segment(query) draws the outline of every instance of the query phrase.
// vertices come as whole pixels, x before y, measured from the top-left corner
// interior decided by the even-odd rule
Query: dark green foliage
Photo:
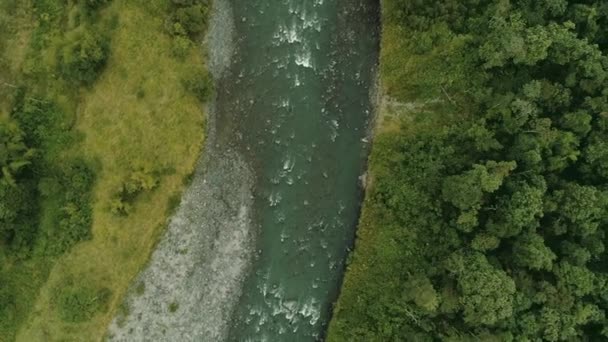
[[[193,68],[188,74],[183,81],[183,84],[186,89],[194,94],[202,101],[207,101],[212,92],[213,84],[210,76],[208,72],[199,68]]]
[[[50,101],[31,98],[29,93],[23,92],[17,97],[17,102],[11,114],[11,120],[0,122],[0,148],[4,153],[11,172],[12,181],[0,181],[0,260],[3,266],[0,270],[0,334],[11,337],[33,304],[34,296],[50,270],[51,260],[79,242],[90,237],[91,215],[91,194],[94,181],[94,173],[88,163],[74,154],[66,152],[77,139],[70,129],[69,120],[61,110]],[[64,308],[81,302],[81,296],[76,295],[63,300]],[[66,317],[79,318],[66,312]],[[19,165],[10,165],[20,160]],[[85,312],[91,312],[87,305]]]
[[[98,75],[105,65],[109,54],[109,41],[107,37],[93,28],[85,27],[84,28],[71,34],[60,51],[59,59],[61,64],[61,70],[66,78],[75,80],[86,84],[90,84],[95,81]]]
[[[26,166],[30,165],[34,150],[28,148],[24,142],[24,133],[15,122],[4,120],[0,120],[0,182],[13,187],[17,187],[16,179]]]
[[[34,216],[36,211],[35,198],[36,198],[35,183],[31,181],[29,176],[32,172],[36,151],[28,146],[32,146],[26,137],[24,132],[14,120],[2,120],[0,124],[0,166],[2,170],[0,181],[0,248],[3,244],[15,253],[20,254],[31,247],[34,239],[36,220]]]
[[[200,4],[197,4],[184,7],[180,7],[176,9],[172,19],[173,19],[174,25],[178,25],[184,30],[186,34],[192,36],[200,34],[205,30],[207,24],[206,20],[207,16],[207,5]]]
[[[170,303],[168,308],[170,313],[175,313],[179,308],[179,303],[175,302],[171,302],[173,303]]]
[[[82,0],[85,6],[90,9],[94,10],[99,8],[106,4],[107,4],[112,0]]]
[[[404,122],[402,131],[385,133],[376,140],[372,160],[374,183],[367,200],[358,243],[329,334],[328,341],[602,341],[608,339],[608,284],[608,255],[605,250],[608,228],[608,65],[606,30],[608,26],[608,6],[601,1],[501,1],[497,0],[429,1],[389,0],[385,7],[387,25],[396,25],[418,45],[422,37],[430,37],[429,48],[411,48],[419,54],[433,59],[435,51],[444,50],[445,77],[436,76],[420,94],[443,94],[441,112],[433,107],[435,119],[430,125],[427,110]],[[470,75],[459,75],[464,65],[475,65]],[[465,40],[462,50],[452,50],[453,44]],[[468,90],[454,88],[472,81]]]
[[[490,264],[484,255],[476,253],[464,256],[457,254],[450,257],[447,262],[457,264],[448,266],[449,271],[455,273],[457,286],[460,297],[463,318],[465,323],[472,327],[479,326],[491,326],[512,316],[515,290],[514,281],[502,270]]]
[[[184,58],[192,45],[205,31],[208,25],[207,21],[210,5],[207,0],[173,0],[169,17],[167,23],[169,33],[173,35],[173,47],[172,51],[175,57],[180,58]]]
[[[36,100],[32,98],[27,98],[24,93],[20,98],[11,115],[25,133],[24,140],[28,146],[32,147],[36,150],[35,159],[37,163],[46,163],[46,161],[51,161],[59,157],[60,152],[74,140],[73,134],[69,133],[68,120],[65,114],[50,102]]]
[[[112,295],[111,291],[106,288],[97,288],[85,286],[80,286],[72,284],[57,290],[57,296],[55,300],[58,306],[58,311],[62,320],[66,322],[73,323],[83,322],[91,319],[97,313],[105,310]]]
[[[158,186],[160,174],[159,173],[148,168],[142,168],[132,172],[130,176],[122,183],[119,190],[110,205],[111,212],[117,215],[127,216],[133,209],[133,205],[138,197],[143,193],[151,191]]]
[[[33,220],[28,218],[33,212],[31,202],[34,197],[30,187],[30,183],[24,176],[31,164],[34,154],[34,150],[27,147],[24,141],[24,133],[15,121],[1,120],[0,125],[0,167],[1,171],[0,178],[0,241],[17,248],[29,245],[31,241],[31,233]]]
[[[49,186],[58,188],[50,190],[48,194],[43,193],[43,195],[54,196],[58,203],[60,203],[59,211],[56,216],[56,224],[50,232],[46,232],[46,253],[53,255],[61,254],[77,243],[91,238],[90,228],[92,223],[91,193],[95,177],[94,173],[87,163],[79,158],[65,162],[68,163],[58,171],[56,178],[51,180],[45,179],[46,182],[58,182]],[[49,183],[41,183],[41,187],[43,191],[48,189],[43,187]]]
[[[14,136],[8,145],[0,145],[0,149],[13,152],[6,154],[11,175],[0,180],[0,220],[3,224],[0,233],[5,244],[15,251],[28,251],[37,244],[48,254],[55,255],[60,254],[78,242],[90,237],[91,212],[90,195],[94,181],[94,173],[85,161],[77,157],[66,156],[63,152],[75,139],[67,124],[67,119],[61,111],[49,102],[28,100],[23,95],[12,113],[12,121],[0,125],[0,141],[9,131]],[[49,223],[45,229],[39,230],[39,203],[46,200],[51,201],[55,204],[54,211],[47,216]],[[1,127],[9,127],[8,132]],[[20,158],[13,157],[20,154]]]
[[[2,274],[0,274],[0,318],[3,318],[0,321],[0,331],[11,327],[6,325],[13,324],[15,317],[16,305],[13,290],[7,280],[3,279]]]
[[[109,56],[110,50],[109,33],[112,29],[111,22],[101,21],[98,13],[102,6],[111,0],[81,0],[74,2],[67,2],[48,0],[37,0],[32,4],[37,22],[31,36],[30,45],[23,67],[23,72],[27,79],[28,87],[42,94],[55,92],[58,86],[66,94],[71,92],[65,90],[83,85],[91,85],[103,69]],[[57,74],[61,75],[61,79],[57,79]]]

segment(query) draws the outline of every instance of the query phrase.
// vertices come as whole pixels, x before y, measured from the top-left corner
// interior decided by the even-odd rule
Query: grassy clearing
[[[182,81],[194,66],[203,68],[203,61],[198,48],[191,48],[184,60],[178,60],[171,56],[172,40],[164,31],[163,5],[161,1],[153,2],[117,0],[101,13],[104,18],[117,18],[118,22],[111,38],[111,55],[105,70],[92,88],[84,91],[76,112],[75,127],[85,137],[76,147],[80,153],[95,161],[99,167],[94,194],[92,240],[81,243],[59,258],[50,271],[48,279],[41,288],[33,309],[17,335],[17,341],[88,341],[100,339],[113,315],[117,310],[132,279],[146,262],[167,221],[171,200],[182,191],[185,179],[193,170],[202,145],[204,118],[199,99],[184,89]],[[124,180],[135,169],[146,166],[160,167],[164,170],[157,188],[139,198],[132,213],[126,217],[116,216],[109,211],[110,201]],[[61,317],[72,317],[69,310],[89,294],[101,290],[108,298],[84,319],[71,319],[67,321]],[[61,289],[76,286],[73,297],[63,298]]]

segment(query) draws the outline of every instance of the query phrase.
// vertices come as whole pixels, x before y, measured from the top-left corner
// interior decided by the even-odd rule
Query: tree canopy
[[[435,104],[403,121],[403,129],[379,135],[372,156],[373,187],[368,194],[360,235],[329,333],[329,341],[542,341],[598,341],[608,339],[608,296],[607,238],[608,226],[608,6],[604,1],[524,0],[417,1],[388,0],[384,9],[385,26],[409,38],[398,44],[385,38],[383,62],[391,65],[391,73],[383,72],[390,91],[410,101],[435,100]],[[396,78],[392,73],[399,73],[399,57],[403,68],[415,61],[426,71],[414,79]]]

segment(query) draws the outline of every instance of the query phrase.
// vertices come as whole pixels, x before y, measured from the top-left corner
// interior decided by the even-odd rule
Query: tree
[[[596,232],[600,224],[606,219],[605,214],[608,207],[608,195],[594,187],[568,182],[563,185],[560,190],[555,190],[549,200],[551,210],[554,214],[553,221],[554,225],[564,224],[570,233],[583,237],[587,236]]]
[[[518,235],[524,227],[533,228],[537,226],[539,218],[543,216],[543,198],[545,190],[542,183],[540,186],[533,186],[525,182],[516,182],[508,184],[509,194],[500,196],[497,201],[498,209],[490,218],[486,226],[489,232],[500,238],[512,237]]]
[[[481,205],[484,193],[491,193],[495,191],[502,185],[503,181],[516,167],[516,162],[500,162],[490,161],[483,165],[475,164],[473,169],[458,175],[447,177],[443,183],[442,191],[443,199],[461,210],[478,209]]]
[[[592,293],[595,288],[595,275],[587,268],[583,266],[577,266],[573,265],[568,262],[561,262],[554,272],[557,278],[558,285],[568,290],[568,291],[576,296],[581,297],[586,295]]]
[[[432,313],[436,311],[439,305],[439,297],[428,277],[422,275],[420,276],[415,276],[411,278],[406,282],[405,287],[406,298],[413,300],[416,305],[421,309],[427,312]]]
[[[381,71],[388,95],[404,102],[419,101],[434,93],[437,101],[413,112],[400,130],[381,133],[370,161],[376,184],[365,204],[365,232],[359,237],[355,260],[344,287],[350,295],[339,303],[342,339],[329,341],[365,340],[492,341],[605,341],[608,337],[608,278],[606,274],[608,210],[608,4],[604,1],[530,0],[512,1],[488,0],[386,0],[383,4],[383,28],[387,34],[382,42]],[[386,304],[393,299],[398,305],[375,306],[372,314],[363,303],[371,303],[381,296]],[[386,264],[400,266],[383,274]],[[366,334],[348,334],[353,327]],[[424,70],[419,77],[411,77],[416,70]],[[401,304],[405,291],[408,304]]]
[[[464,322],[472,326],[490,326],[502,320],[509,318],[513,313],[513,305],[515,290],[515,282],[505,272],[491,265],[483,254],[479,253],[473,253],[464,257],[464,267],[457,276],[457,283],[461,296],[460,301],[463,311]]]
[[[109,54],[109,41],[107,37],[99,33],[98,30],[88,27],[84,27],[71,35],[61,50],[60,55],[61,68],[65,76],[70,79],[73,79],[86,85],[91,84],[96,78],[105,65]]]
[[[477,212],[481,208],[483,201],[484,193],[493,193],[502,185],[503,181],[516,166],[516,162],[501,162],[489,161],[484,165],[474,164],[473,169],[458,175],[448,177],[443,181],[442,190],[442,199],[461,210],[456,222],[459,229],[466,232],[470,232],[478,225]]]
[[[528,268],[532,270],[544,270],[551,271],[553,262],[557,257],[550,248],[546,246],[542,236],[534,232],[530,232],[519,236],[518,236],[514,244],[512,253],[515,263],[520,266]]]

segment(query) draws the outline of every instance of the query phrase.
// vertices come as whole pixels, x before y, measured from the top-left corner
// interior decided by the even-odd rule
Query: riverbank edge
[[[337,297],[331,308],[330,320],[322,340],[330,342],[343,342],[337,338],[336,328],[337,316],[341,309],[344,291],[350,287],[350,283],[356,281],[353,268],[359,266],[353,264],[353,256],[362,249],[368,248],[372,243],[368,237],[372,234],[373,224],[370,218],[372,210],[369,199],[374,185],[374,171],[373,158],[377,151],[376,141],[385,129],[388,97],[384,86],[381,67],[383,63],[382,58],[382,52],[387,43],[384,38],[387,27],[383,15],[386,4],[384,0],[378,0],[379,4],[378,17],[379,43],[378,63],[372,72],[375,80],[370,90],[371,106],[372,110],[367,135],[370,146],[364,167],[364,172],[361,179],[362,196],[355,234],[341,278]]]
[[[380,52],[382,47],[383,25],[382,15],[384,0],[378,0],[379,3],[377,12],[378,58],[371,71],[373,81],[370,87],[369,95],[371,109],[365,137],[366,141],[369,145],[367,149],[359,184],[361,193],[358,201],[359,205],[356,220],[355,235],[348,247],[349,252],[346,257],[345,266],[341,271],[339,278],[338,289],[336,296],[330,308],[329,316],[330,320],[327,324],[322,336],[322,340],[327,341],[330,337],[335,315],[339,308],[342,293],[351,277],[349,272],[351,260],[360,241],[359,233],[365,228],[363,223],[367,209],[366,202],[373,184],[374,177],[371,160],[374,152],[374,143],[381,130],[383,122],[383,110],[386,98],[381,75],[381,56]]]
[[[253,254],[250,210],[252,198],[253,176],[242,156],[228,146],[220,146],[217,140],[217,90],[208,104],[206,138],[191,182],[183,193],[180,204],[171,217],[147,263],[133,282],[124,301],[125,312],[120,312],[109,326],[106,339],[119,341],[140,338],[151,338],[159,340],[200,339],[204,341],[222,340],[226,338],[234,305],[240,296],[241,284],[249,268],[249,262]],[[228,71],[235,53],[234,18],[229,0],[214,0],[208,30],[203,43],[214,84],[217,88]],[[137,336],[130,335],[134,331]]]

